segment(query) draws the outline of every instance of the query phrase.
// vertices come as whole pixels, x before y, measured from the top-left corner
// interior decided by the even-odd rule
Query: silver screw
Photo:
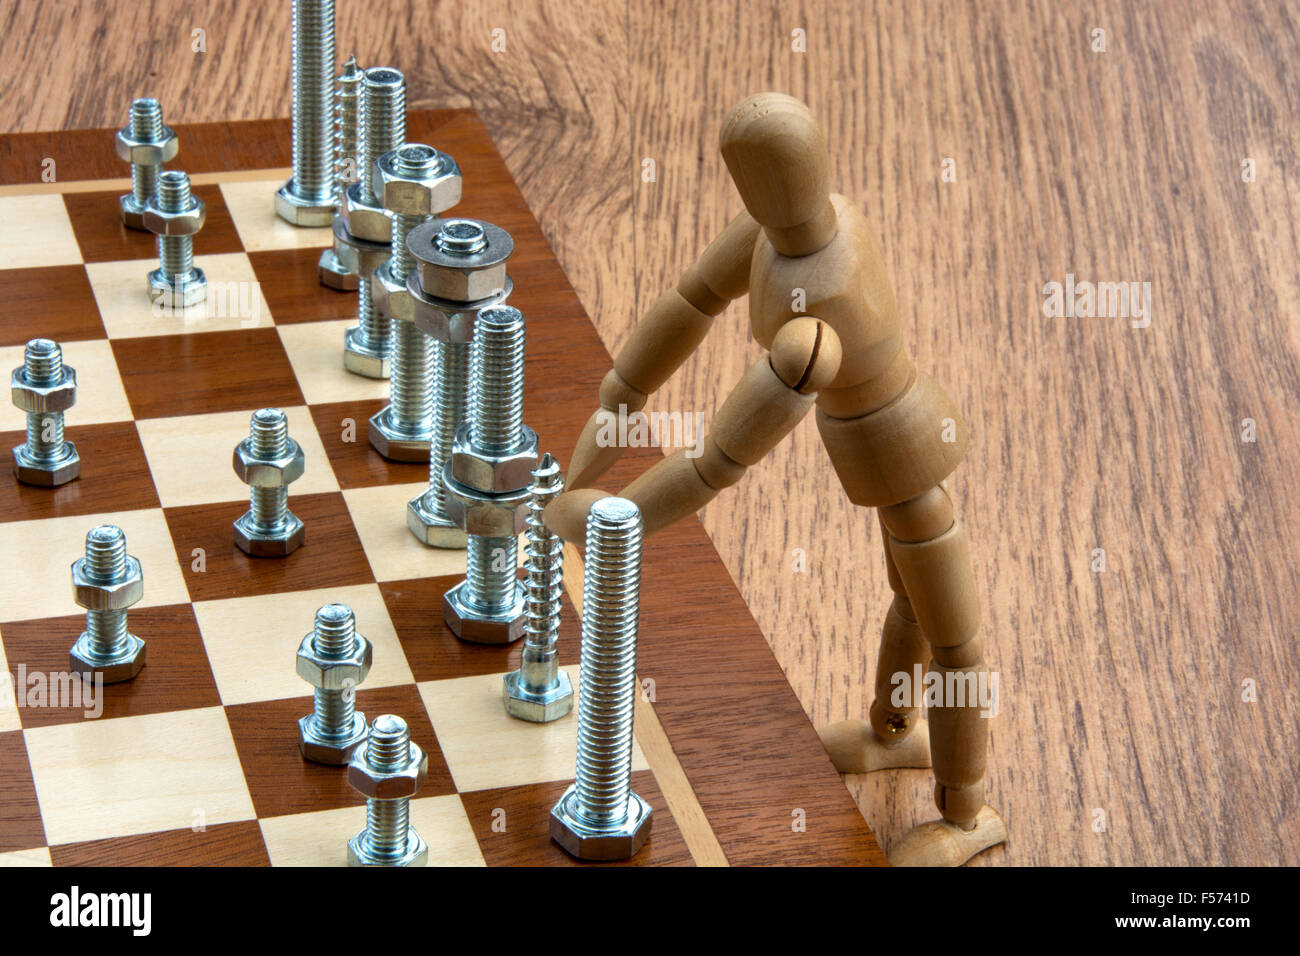
[[[55,462],[65,457],[67,450],[64,434],[65,421],[63,411],[27,412],[25,455],[32,461],[44,463]],[[56,386],[64,380],[64,373],[61,348],[56,342],[44,339],[35,339],[27,343],[24,356],[24,371],[26,380],[30,385],[42,387]]]
[[[142,576],[139,562],[127,554],[125,535],[118,526],[100,524],[87,534],[84,557],[72,565],[74,596],[79,604],[87,608],[86,629],[70,650],[70,660],[73,671],[88,675],[99,674],[107,684],[130,679],[143,667],[145,654],[144,642],[128,632],[126,608],[139,600],[142,593]]]
[[[146,205],[157,193],[157,178],[165,162],[176,155],[178,144],[175,133],[164,125],[161,106],[154,98],[141,98],[133,101],[130,108],[128,124],[117,135],[116,145],[119,155],[130,162],[132,190],[120,199],[122,223],[131,228],[144,230],[143,217]]]
[[[355,614],[348,606],[336,603],[317,609],[313,631],[301,643],[297,656],[297,672],[312,683],[315,689],[313,713],[299,720],[299,745],[304,757],[316,762],[336,765],[347,763],[355,749],[367,735],[365,716],[355,710],[355,691],[370,670],[373,654],[371,643],[356,632]]]
[[[80,472],[80,459],[74,444],[65,440],[64,410],[76,403],[76,374],[74,369],[64,365],[60,345],[47,339],[33,339],[26,344],[23,365],[13,370],[11,377],[11,390],[14,404],[26,413],[26,441],[12,450],[15,475],[23,483],[49,487],[61,485],[78,477]]]
[[[568,674],[558,668],[558,640],[563,582],[563,540],[547,527],[543,519],[544,510],[564,489],[564,478],[555,459],[547,452],[533,470],[528,503],[527,532],[525,553],[526,605],[525,641],[520,669],[504,676],[504,699],[507,712],[515,717],[536,722],[549,722],[569,713],[573,705],[573,690]]]
[[[328,226],[333,218],[335,203],[333,100],[335,65],[335,20],[333,0],[294,0],[292,7],[292,85],[293,107],[292,132],[293,177],[276,192],[276,211],[284,220],[300,226]]]
[[[421,748],[411,742],[408,726],[399,716],[383,715],[375,717],[368,740],[356,750],[349,765],[348,778],[353,787],[367,797],[366,828],[350,840],[348,846],[350,865],[401,866],[423,865],[427,860],[427,845],[409,825],[409,799],[417,790],[427,771],[427,757]]]
[[[280,408],[264,408],[255,412],[251,418],[249,439],[236,446],[234,457],[236,472],[250,487],[250,510],[235,522],[235,542],[243,550],[253,556],[284,556],[301,545],[304,531],[302,521],[288,509],[288,485],[304,472],[304,458],[301,448],[289,437],[287,416]]]
[[[366,70],[363,87],[360,151],[360,197],[365,204],[383,209],[382,195],[376,197],[373,166],[380,156],[405,144],[406,131],[405,84],[403,73],[390,68],[379,67]],[[390,319],[374,306],[369,278],[361,278],[358,283],[358,309],[359,325],[348,332],[349,343],[358,349],[386,357],[392,348]]]
[[[193,249],[193,235],[163,235],[159,234],[157,241],[162,276],[180,285],[194,277]],[[157,194],[158,208],[165,212],[178,213],[188,211],[194,204],[190,180],[186,173],[179,171],[170,171],[162,174],[159,180]]]
[[[653,812],[647,803],[630,789],[643,524],[639,508],[627,499],[611,497],[598,500],[592,507],[587,519],[582,623],[581,698],[578,708],[576,780],[552,810],[551,834],[568,852],[583,859],[615,859],[633,856],[649,834]]]
[[[334,131],[334,151],[335,206],[341,205],[346,188],[359,178],[358,138],[364,71],[360,69],[353,54],[345,63],[337,79]],[[318,276],[323,285],[340,290],[350,291],[358,289],[358,277],[341,264],[332,246],[323,250],[318,263]]]
[[[206,278],[202,270],[194,266],[193,255],[193,237],[201,228],[205,220],[205,206],[201,199],[193,196],[189,176],[181,171],[165,171],[159,175],[157,193],[146,206],[145,226],[156,233],[160,268],[149,273],[150,298],[172,308],[182,308],[198,304],[206,298]]]

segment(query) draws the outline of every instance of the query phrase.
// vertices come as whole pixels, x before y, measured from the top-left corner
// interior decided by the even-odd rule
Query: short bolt
[[[546,508],[564,489],[564,478],[555,459],[547,452],[532,471],[533,481],[529,493],[525,558],[526,621],[524,627],[525,638],[520,669],[504,676],[504,699],[507,713],[518,718],[535,722],[552,721],[570,712],[573,705],[573,690],[568,674],[558,668],[558,643],[563,585],[563,540],[546,526],[542,516]]]
[[[335,57],[335,13],[333,0],[292,0],[292,178],[277,191],[275,199],[277,214],[290,223],[300,226],[327,226],[333,219],[336,192],[333,112]]]
[[[80,472],[80,460],[74,444],[65,440],[64,409],[73,405],[76,395],[76,372],[63,364],[61,347],[48,339],[34,339],[25,346],[24,365],[13,371],[11,385],[15,404],[26,411],[26,442],[12,450],[15,476],[24,483],[49,487],[63,484],[76,478]]]
[[[367,731],[365,715],[355,710],[355,691],[369,671],[373,651],[369,641],[356,632],[355,614],[348,606],[334,602],[317,610],[313,632],[304,639],[298,651],[298,670],[315,688],[313,713],[299,720],[299,746],[305,758],[320,763],[338,765],[347,763],[356,747],[365,739]]]
[[[375,718],[367,741],[355,751],[349,764],[348,777],[354,788],[367,797],[366,827],[348,842],[349,864],[359,866],[420,866],[427,862],[428,847],[410,825],[408,800],[417,790],[427,770],[427,757],[419,746],[412,743],[407,723],[398,716],[382,715]]]
[[[132,187],[131,192],[122,196],[120,202],[120,213],[123,224],[136,230],[146,230],[143,220],[146,205],[156,195],[158,176],[167,161],[177,155],[178,143],[175,133],[164,125],[161,105],[155,98],[140,98],[133,101],[130,108],[128,124],[117,135],[117,148],[119,155],[130,163]]]
[[[649,836],[653,812],[647,803],[630,789],[643,526],[640,509],[628,499],[609,497],[596,501],[587,517],[580,674],[582,693],[578,708],[576,780],[551,810],[551,836],[570,853],[582,859],[615,859],[631,857]]]
[[[182,308],[198,304],[206,298],[206,278],[201,269],[195,267],[193,256],[193,236],[201,229],[205,215],[204,202],[193,195],[189,176],[183,171],[165,171],[159,175],[157,194],[146,207],[145,220],[147,226],[156,233],[160,267],[149,274],[150,298],[173,308]]]
[[[285,556],[298,548],[304,540],[303,522],[288,509],[288,485],[302,475],[304,467],[303,452],[297,443],[289,437],[287,415],[279,408],[264,408],[255,412],[251,418],[249,438],[237,445],[234,454],[235,471],[250,487],[250,509],[234,523],[235,544],[252,556]]]
[[[87,533],[84,557],[73,563],[72,576],[75,600],[87,609],[85,630],[70,649],[71,669],[88,677],[99,677],[106,683],[120,682],[134,677],[145,664],[145,642],[128,631],[127,608],[141,599],[142,577],[139,561],[127,554],[125,534],[118,526],[100,524]]]

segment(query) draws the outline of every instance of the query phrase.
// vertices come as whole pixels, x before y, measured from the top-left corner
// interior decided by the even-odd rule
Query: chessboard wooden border
[[[691,518],[655,536],[646,550],[638,671],[656,681],[655,703],[638,700],[635,732],[697,864],[886,865],[885,856],[832,764],[760,630],[698,519]],[[0,135],[0,195],[98,191],[129,186],[124,166],[110,147],[113,131],[98,129]],[[179,125],[180,153],[170,166],[188,171],[196,184],[283,177],[291,163],[289,121],[283,119]],[[510,217],[518,258],[547,261],[546,281],[559,283],[570,307],[543,320],[564,324],[566,376],[586,382],[594,404],[599,380],[612,361],[531,214]],[[483,125],[473,110],[427,110],[408,114],[408,139],[440,145],[440,135],[462,124]],[[457,157],[467,174],[466,200],[472,196],[471,172],[481,163],[496,163],[513,192],[507,204],[526,212],[527,205],[494,149],[490,154]],[[657,458],[659,451],[631,450],[602,484],[618,489]],[[567,548],[566,589],[576,608],[581,604],[582,558],[572,546]],[[566,462],[577,436],[576,430],[555,449]],[[56,182],[43,182],[49,159],[53,159]]]

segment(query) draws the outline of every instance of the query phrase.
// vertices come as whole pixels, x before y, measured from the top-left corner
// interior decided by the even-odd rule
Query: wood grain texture
[[[879,230],[914,358],[953,394],[972,428],[972,447],[952,486],[971,536],[991,666],[1002,674],[1002,713],[992,728],[989,799],[1006,815],[1013,841],[978,863],[1300,863],[1300,695],[1296,689],[1300,531],[1297,308],[1300,302],[1297,168],[1300,20],[1295,4],[805,3],[682,2],[361,4],[342,2],[338,18],[338,52],[406,69],[415,107],[473,106],[483,117],[607,347],[618,349],[636,318],[740,208],[715,147],[720,118],[745,93],[773,87],[807,100],[829,135],[833,187],[851,196]],[[160,95],[170,122],[286,116],[288,107],[288,4],[170,3],[46,4],[25,0],[0,13],[4,128],[25,131],[120,124],[132,95]],[[704,523],[815,723],[865,715],[888,592],[875,517],[848,505],[808,422],[704,514]],[[738,304],[722,315],[696,358],[651,401],[650,409],[711,411],[757,353]],[[1152,282],[1153,323],[1043,317],[1042,286],[1069,274],[1091,281]],[[863,811],[887,847],[932,811],[928,774],[900,770],[854,784]],[[206,29],[208,53],[191,53],[190,30]],[[807,53],[791,51],[792,29],[807,30]],[[1107,572],[1090,571],[1093,548],[1106,549]],[[491,52],[492,29],[506,30],[507,52]],[[1258,702],[1241,701],[1243,680],[1258,682]],[[1243,418],[1257,424],[1258,442],[1241,442]],[[1106,53],[1090,49],[1092,29],[1106,30]],[[656,182],[641,181],[642,159],[655,159]],[[792,571],[793,548],[806,553],[806,574]],[[956,182],[939,178],[946,157],[955,159]],[[77,68],[48,69],[49,49]],[[1242,182],[1244,159],[1255,160],[1256,181]]]

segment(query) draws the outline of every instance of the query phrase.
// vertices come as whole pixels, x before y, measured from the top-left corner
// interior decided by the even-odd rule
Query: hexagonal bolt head
[[[356,749],[348,764],[347,779],[349,784],[367,799],[390,799],[409,798],[415,795],[427,776],[428,757],[421,747],[413,741],[409,743],[409,761],[403,768],[391,771],[377,770],[367,763],[367,750],[370,744],[370,740]]]
[[[347,371],[373,379],[389,379],[391,374],[391,352],[387,350],[381,353],[370,349],[362,340],[363,330],[357,326],[348,329],[345,334],[343,365]]]
[[[353,653],[345,657],[330,657],[319,654],[314,648],[314,633],[309,633],[303,639],[297,652],[295,665],[296,673],[314,687],[326,690],[345,690],[358,687],[369,673],[373,660],[373,647],[370,641],[360,634],[355,635],[356,641]]]
[[[91,652],[89,635],[83,632],[69,652],[69,670],[91,680],[96,675],[100,675],[104,683],[117,683],[131,679],[139,673],[146,661],[146,646],[144,641],[132,634],[127,634],[127,646],[124,653],[110,660],[98,657]]]
[[[268,535],[256,530],[251,524],[251,511],[246,513],[233,523],[234,544],[251,557],[284,557],[295,551],[305,542],[305,532],[303,522],[290,512],[287,519],[284,532],[274,535]]]
[[[195,235],[202,229],[206,218],[206,208],[204,202],[198,197],[192,197],[190,206],[186,209],[178,211],[160,209],[156,195],[146,203],[143,218],[144,227],[157,235],[174,237]]]
[[[107,584],[96,582],[85,574],[85,558],[79,558],[71,564],[71,572],[74,600],[81,607],[91,611],[124,611],[136,603],[143,597],[143,578],[141,566],[137,558],[127,555],[124,575],[121,580]]]
[[[411,321],[413,316],[412,298],[408,293],[405,281],[398,282],[391,273],[391,258],[373,272],[371,279],[371,296],[373,305],[381,315],[399,321]]]
[[[338,258],[333,248],[323,249],[318,262],[318,281],[325,286],[340,291],[356,291],[359,285],[359,276],[345,268]]]
[[[77,384],[75,368],[64,365],[62,371],[62,378],[58,383],[46,386],[32,384],[27,378],[25,366],[20,366],[14,369],[11,375],[11,398],[14,406],[27,413],[63,412],[75,405]]]
[[[407,238],[407,248],[416,259],[421,286],[427,295],[436,298],[465,302],[488,298],[505,286],[506,263],[513,252],[513,240],[506,231],[490,223],[468,219],[436,219],[412,229]],[[480,239],[483,247],[474,252],[458,251],[459,245],[478,244]]]
[[[275,209],[278,216],[287,222],[300,227],[315,227],[330,226],[335,214],[335,206],[332,201],[320,202],[303,199],[294,193],[292,178],[275,192]]]
[[[412,827],[407,833],[407,845],[403,854],[395,858],[381,858],[370,855],[364,844],[365,830],[348,841],[348,865],[358,867],[374,866],[395,867],[411,867],[426,866],[428,858],[428,848],[426,843]]]
[[[407,503],[407,527],[419,541],[429,546],[446,549],[465,549],[467,541],[467,533],[448,518],[440,518],[431,513],[425,506],[424,496],[422,495]]]
[[[207,283],[205,274],[202,269],[195,267],[188,278],[182,281],[165,277],[161,269],[152,270],[148,275],[149,299],[167,308],[182,309],[198,305],[206,300]]]
[[[480,311],[494,305],[503,304],[513,291],[513,281],[508,275],[505,279],[504,286],[493,295],[486,298],[470,302],[458,302],[432,297],[426,294],[421,286],[418,272],[412,271],[406,278],[407,291],[412,303],[412,319],[417,327],[434,339],[444,342],[470,344],[473,340],[477,318]]]
[[[121,129],[115,135],[115,146],[117,155],[125,161],[144,166],[157,166],[169,161],[178,154],[178,138],[171,128],[164,126],[162,138],[155,142],[143,142],[134,138],[129,127]]]
[[[472,643],[500,645],[513,643],[523,636],[526,617],[526,592],[522,583],[517,581],[515,597],[508,610],[492,615],[485,615],[467,604],[464,599],[468,583],[462,581],[447,591],[443,599],[443,619],[447,627],[460,639]]]
[[[541,694],[532,693],[524,687],[520,671],[515,671],[506,675],[503,681],[503,697],[507,713],[516,718],[532,722],[551,722],[573,711],[574,695],[570,678],[567,672],[560,670],[556,673],[558,680],[556,686]]]
[[[576,800],[576,785],[571,785],[552,810],[550,816],[550,836],[569,854],[581,860],[602,861],[628,859],[635,855],[647,841],[653,825],[653,810],[645,800],[635,793],[630,793],[628,800],[628,816],[622,825],[610,828],[596,828],[583,823],[573,811]]]
[[[380,207],[369,204],[361,197],[361,182],[350,184],[344,195],[344,200],[341,212],[341,218],[346,232],[359,239],[387,244],[391,243],[392,225],[391,213]]]
[[[368,439],[371,446],[386,459],[401,462],[425,462],[429,461],[431,432],[427,430],[421,435],[408,434],[394,428],[388,414],[391,406],[386,406],[369,419]]]
[[[335,220],[333,229],[334,243],[333,252],[341,267],[359,278],[369,279],[389,258],[392,246],[388,240],[378,241],[361,238],[348,231],[347,223],[340,218]]]
[[[74,443],[65,440],[64,446],[65,456],[53,462],[37,461],[27,457],[25,444],[13,448],[13,468],[15,476],[21,483],[38,487],[58,487],[80,477],[80,458]]]
[[[451,476],[451,462],[447,461],[443,469],[443,480],[446,491],[445,504],[448,517],[469,534],[490,537],[511,537],[522,533],[526,524],[527,487],[511,492],[492,494],[463,485]]]
[[[149,231],[144,223],[145,206],[137,202],[133,193],[128,193],[121,196],[119,201],[120,207],[120,217],[122,224],[129,228],[141,231]]]
[[[539,459],[538,437],[532,429],[523,426],[523,440],[517,449],[507,452],[487,452],[475,447],[471,440],[472,423],[463,423],[457,429],[449,459],[450,471],[453,479],[468,487],[494,494],[516,491],[531,484],[531,474]]]
[[[341,766],[349,763],[355,751],[367,738],[369,729],[363,712],[355,711],[351,728],[349,734],[342,738],[324,737],[316,733],[316,724],[313,713],[306,715],[298,721],[298,739],[300,751],[305,759],[317,763],[334,766]]]
[[[377,194],[381,195],[386,209],[393,213],[414,216],[428,216],[437,215],[457,204],[461,200],[462,180],[460,169],[452,157],[424,144],[409,143],[378,157],[373,168]]]
[[[288,450],[283,457],[274,459],[259,458],[251,452],[248,439],[241,440],[235,448],[232,457],[234,471],[241,481],[253,487],[271,488],[286,487],[301,477],[305,470],[305,455],[296,441],[290,438],[288,442]]]

